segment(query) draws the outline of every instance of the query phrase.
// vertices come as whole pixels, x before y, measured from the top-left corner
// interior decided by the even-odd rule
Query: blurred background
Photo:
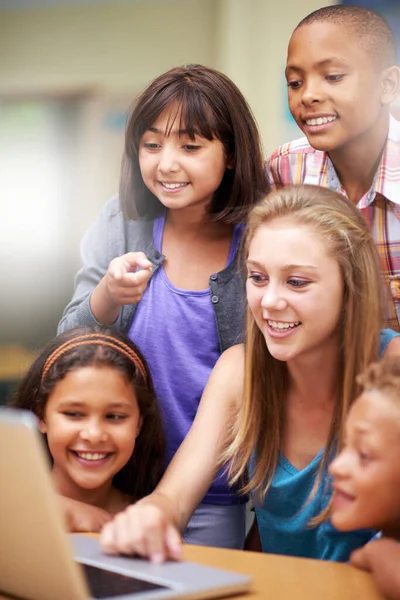
[[[53,336],[62,311],[73,291],[73,277],[79,265],[79,241],[86,228],[108,199],[117,192],[126,112],[136,95],[155,77],[173,66],[196,62],[220,69],[233,79],[245,95],[256,116],[267,155],[281,143],[297,137],[299,133],[288,112],[284,74],[287,44],[292,30],[303,17],[313,10],[334,2],[311,0],[0,0],[0,191],[1,207],[0,230],[0,381],[6,379],[12,364],[24,365],[31,360],[31,352]],[[369,6],[384,13],[400,34],[399,0],[352,0],[352,4]]]

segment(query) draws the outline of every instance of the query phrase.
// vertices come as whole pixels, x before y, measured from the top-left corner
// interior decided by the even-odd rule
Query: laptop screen
[[[124,575],[82,563],[78,563],[82,566],[87,583],[93,598],[98,599],[122,596],[124,595],[156,590],[163,590],[171,589],[164,586],[152,583],[129,576]]]

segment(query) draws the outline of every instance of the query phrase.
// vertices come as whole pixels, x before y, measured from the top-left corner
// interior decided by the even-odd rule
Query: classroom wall
[[[221,69],[235,81],[244,93],[258,120],[266,154],[298,133],[288,116],[283,73],[289,34],[301,18],[328,1],[308,0],[98,0],[94,2],[60,0],[53,6],[42,6],[43,0],[0,0],[0,103],[8,98],[8,113],[12,113],[13,102],[29,102],[21,114],[30,119],[38,110],[46,121],[43,135],[38,120],[32,125],[32,134],[23,123],[15,120],[5,136],[0,132],[0,153],[14,164],[7,190],[0,177],[0,247],[7,258],[0,267],[0,275],[5,292],[0,298],[0,344],[14,341],[34,347],[52,336],[62,309],[72,293],[73,275],[79,264],[79,241],[84,231],[107,200],[117,190],[127,108],[139,91],[153,78],[174,65],[197,62]],[[48,180],[55,172],[60,176],[49,185]]]
[[[140,88],[161,72],[175,65],[187,62],[213,63],[215,36],[215,15],[218,2],[211,0],[153,0],[124,2],[120,0],[113,0],[108,2],[73,4],[39,7],[21,10],[0,11],[0,87],[26,90],[34,89],[47,90],[96,87],[117,91]],[[37,4],[32,0],[31,5]]]

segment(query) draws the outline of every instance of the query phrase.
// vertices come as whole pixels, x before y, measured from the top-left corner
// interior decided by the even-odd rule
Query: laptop
[[[155,565],[143,559],[137,558],[108,556],[102,553],[97,538],[66,533],[52,481],[47,454],[42,437],[36,427],[36,418],[30,412],[6,408],[0,408],[0,593],[32,600],[86,600],[93,598],[124,600],[202,599],[244,593],[250,589],[250,578],[231,572],[187,562],[167,562],[161,565]]]

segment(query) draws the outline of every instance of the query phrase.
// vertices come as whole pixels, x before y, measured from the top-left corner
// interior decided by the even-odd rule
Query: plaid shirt
[[[385,281],[389,284],[392,299],[386,321],[387,326],[400,331],[400,122],[391,117],[387,142],[373,183],[370,189],[357,204],[367,220],[381,260]],[[273,187],[291,184],[310,184],[324,186],[346,195],[327,153],[313,149],[305,137],[283,145],[271,155],[267,162],[267,166],[271,183]]]

